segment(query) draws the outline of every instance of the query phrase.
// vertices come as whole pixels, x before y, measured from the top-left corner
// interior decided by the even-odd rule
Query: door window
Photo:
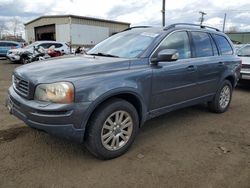
[[[213,49],[211,44],[211,40],[208,34],[204,32],[191,32],[192,37],[194,44],[195,52],[195,56],[198,57],[204,57],[213,56]]]
[[[5,43],[4,42],[0,42],[0,46],[3,47],[5,46]]]
[[[63,46],[63,45],[59,43],[55,43],[54,46],[55,44],[55,48],[59,48]]]
[[[190,58],[191,56],[191,52],[190,47],[189,40],[187,32],[182,31],[180,32],[176,32],[169,35],[165,38],[156,51],[153,56],[153,57],[157,57],[158,53],[163,50],[166,49],[174,49],[178,51],[179,55],[179,59],[183,59]]]

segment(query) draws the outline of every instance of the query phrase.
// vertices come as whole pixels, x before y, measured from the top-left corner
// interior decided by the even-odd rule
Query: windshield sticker
[[[146,32],[142,32],[144,33],[141,33],[141,35],[150,37],[154,38],[158,36],[160,34]]]

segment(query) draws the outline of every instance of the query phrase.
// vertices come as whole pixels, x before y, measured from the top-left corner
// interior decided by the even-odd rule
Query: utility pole
[[[163,0],[162,5],[162,25],[164,28],[165,24],[165,0]]]
[[[205,12],[201,11],[199,13],[201,14],[200,23],[201,27],[202,25],[204,20],[204,16],[207,15]]]
[[[225,27],[227,14],[225,12],[224,16],[223,27],[223,32],[225,32]]]

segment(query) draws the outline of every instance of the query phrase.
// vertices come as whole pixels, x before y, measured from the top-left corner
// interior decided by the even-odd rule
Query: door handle
[[[187,70],[190,71],[195,71],[196,70],[196,66],[192,65],[191,65],[187,67]]]

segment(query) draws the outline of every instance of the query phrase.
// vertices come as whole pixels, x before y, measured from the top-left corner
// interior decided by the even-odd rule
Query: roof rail
[[[213,29],[217,31],[221,31],[218,29],[213,27],[196,24],[184,23],[175,23],[177,24],[172,24],[168,26],[164,27],[164,30],[171,29],[169,28],[175,27],[180,25],[189,26],[199,27],[203,29],[209,28],[207,29]]]
[[[150,28],[152,26],[133,26],[135,27],[130,27],[122,31],[126,31],[138,28]]]
[[[131,27],[124,29],[124,30],[112,33],[112,35],[114,35],[118,33],[119,33],[130,30],[138,28],[149,28],[152,26],[133,26],[135,27]]]

